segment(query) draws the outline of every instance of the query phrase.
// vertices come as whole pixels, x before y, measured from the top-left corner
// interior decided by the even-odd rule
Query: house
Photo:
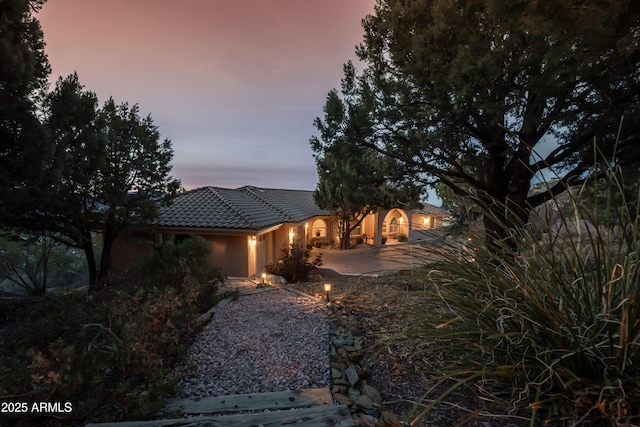
[[[212,187],[203,187],[188,191],[177,196],[172,205],[162,209],[160,218],[149,231],[138,231],[115,242],[110,261],[112,270],[121,270],[127,268],[133,260],[170,242],[176,243],[192,235],[201,236],[210,242],[212,251],[210,257],[211,264],[222,269],[228,276],[249,277],[263,272],[266,265],[277,260],[283,247],[295,242],[310,244],[318,240],[322,244],[330,244],[338,241],[337,227],[331,213],[318,207],[313,198],[313,191],[260,188],[251,185],[235,189]],[[409,230],[441,228],[443,218],[450,216],[446,211],[427,204],[423,209],[409,211],[399,208],[381,210],[367,216],[352,234],[352,239],[362,238],[363,243],[379,245],[386,239],[393,239],[402,234],[409,236]]]

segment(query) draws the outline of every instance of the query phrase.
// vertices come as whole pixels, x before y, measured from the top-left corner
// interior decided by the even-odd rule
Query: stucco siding
[[[131,267],[134,262],[149,255],[153,252],[154,245],[151,233],[137,232],[130,232],[121,235],[114,240],[109,258],[109,267],[111,271],[123,271]]]
[[[212,251],[209,258],[211,265],[221,269],[226,276],[239,277],[247,277],[249,274],[248,256],[249,258],[249,245],[247,236],[231,236],[218,235],[214,236],[204,236],[210,243]]]

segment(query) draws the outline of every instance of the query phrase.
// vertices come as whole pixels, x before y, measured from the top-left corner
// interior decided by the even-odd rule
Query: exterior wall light
[[[255,236],[251,236],[250,239],[250,243],[252,246],[256,245],[256,238]]]

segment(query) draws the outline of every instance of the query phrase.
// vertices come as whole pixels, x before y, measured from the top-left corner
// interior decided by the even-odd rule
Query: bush
[[[0,395],[3,401],[9,396],[20,396],[20,400],[31,402],[71,402],[74,412],[49,417],[45,414],[30,414],[11,420],[11,425],[75,425],[93,421],[113,421],[149,418],[157,413],[165,398],[175,394],[174,382],[170,377],[171,370],[184,356],[196,332],[196,320],[200,313],[217,303],[216,285],[221,276],[207,268],[202,271],[196,269],[205,255],[200,241],[185,242],[160,255],[155,255],[139,265],[154,266],[153,270],[140,269],[154,276],[153,281],[155,285],[108,287],[87,295],[79,292],[43,298],[23,311],[19,321],[12,355],[2,357],[0,361]],[[166,280],[158,277],[156,268],[165,268]],[[164,257],[165,267],[159,266],[158,261]]]
[[[168,244],[158,252],[154,252],[151,256],[143,259],[133,267],[129,279],[146,286],[157,287],[173,286],[180,287],[186,277],[190,277],[195,280],[202,283],[224,281],[224,276],[220,270],[211,266],[208,259],[211,252],[209,244],[204,238],[197,236],[192,236],[175,245]]]
[[[562,218],[565,232],[559,236],[549,224],[545,234],[555,237],[552,243],[542,242],[525,226],[520,230],[511,230],[515,247],[505,244],[499,248],[500,256],[479,247],[462,257],[459,247],[443,241],[442,259],[424,278],[433,285],[432,297],[441,299],[449,309],[444,314],[430,315],[411,330],[403,331],[405,337],[419,337],[431,351],[441,347],[447,357],[440,368],[438,381],[425,395],[425,399],[438,390],[433,403],[415,418],[419,419],[456,389],[468,386],[481,395],[486,406],[470,414],[461,424],[478,415],[516,416],[529,418],[531,425],[631,425],[640,415],[640,270],[640,227],[637,207],[640,197],[632,201],[622,198],[621,178],[610,172],[607,181],[589,184],[605,201],[597,205],[592,198],[584,198],[588,185],[572,198],[573,211]]]
[[[83,255],[73,248],[66,247],[50,237],[39,235],[20,234],[13,232],[0,232],[0,285],[5,288],[36,296],[45,294],[50,288],[59,287],[67,287],[78,284],[86,273],[85,260]]]
[[[268,273],[278,275],[283,277],[290,283],[304,282],[308,280],[309,272],[322,264],[322,254],[318,254],[312,262],[309,262],[310,254],[310,249],[305,249],[300,245],[293,244],[285,245],[281,250],[281,257],[277,262],[269,264],[265,267]]]
[[[401,233],[396,235],[396,238],[398,242],[404,242],[408,241],[408,239],[407,235]]]

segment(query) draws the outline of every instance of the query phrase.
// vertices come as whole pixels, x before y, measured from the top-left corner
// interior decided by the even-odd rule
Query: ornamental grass
[[[415,425],[436,406],[463,389],[476,394],[479,405],[466,410],[459,423],[501,420],[509,425],[607,426],[640,425],[640,237],[638,184],[634,184],[634,196],[630,197],[621,172],[610,165],[604,178],[591,180],[580,187],[548,202],[545,209],[534,210],[529,221],[518,230],[509,230],[510,243],[499,244],[498,255],[470,242],[482,241],[482,236],[469,236],[470,240],[443,239],[441,244],[412,250],[415,257],[439,255],[441,260],[418,272],[430,286],[429,297],[441,299],[446,308],[443,312],[416,314],[422,321],[409,322],[402,339],[423,339],[425,352],[440,352],[447,356],[438,365],[432,388],[427,391],[408,419],[410,425]],[[429,365],[429,375],[435,366]]]

